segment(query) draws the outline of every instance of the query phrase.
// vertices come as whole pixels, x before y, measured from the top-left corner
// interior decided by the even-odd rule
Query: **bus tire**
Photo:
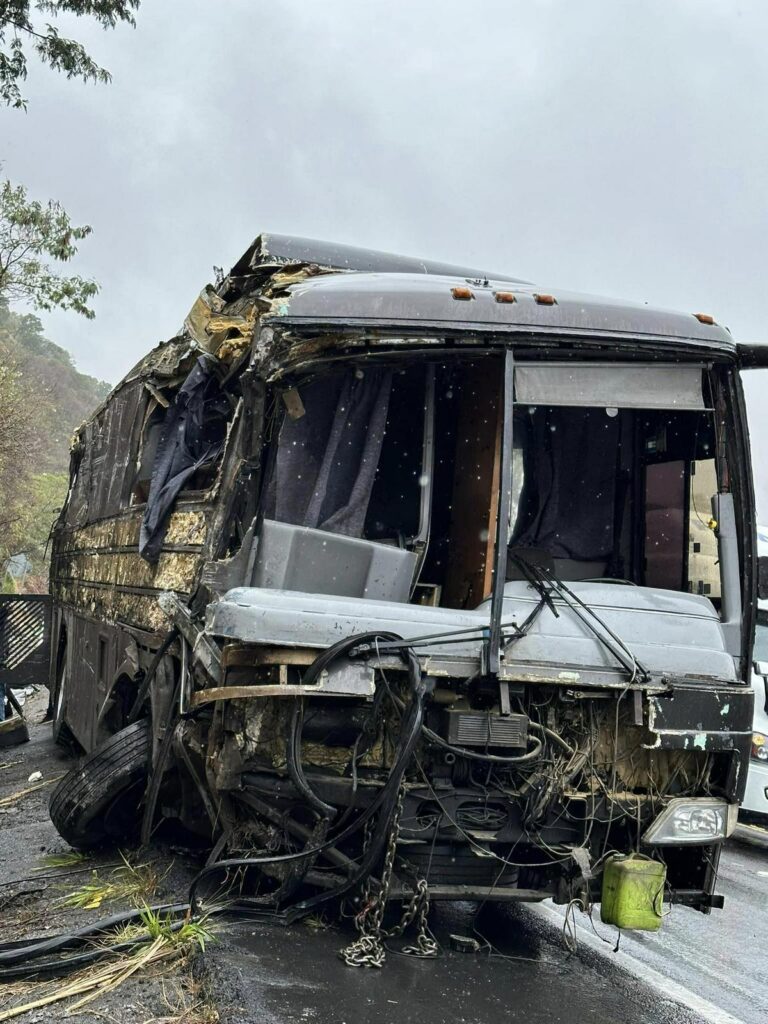
[[[140,825],[139,804],[144,792],[149,771],[151,752],[151,734],[149,720],[141,719],[112,736],[85,757],[60,782],[51,795],[49,806],[50,817],[59,834],[72,846],[79,849],[89,849],[138,835]]]

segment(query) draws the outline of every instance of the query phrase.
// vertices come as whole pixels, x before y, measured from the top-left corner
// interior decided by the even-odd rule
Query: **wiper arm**
[[[639,675],[645,682],[650,678],[650,674],[625,643],[597,614],[592,608],[588,605],[548,568],[514,556],[515,562],[525,577],[539,593],[550,608],[554,609],[551,595],[554,591],[613,656],[630,675],[629,683],[633,684]]]

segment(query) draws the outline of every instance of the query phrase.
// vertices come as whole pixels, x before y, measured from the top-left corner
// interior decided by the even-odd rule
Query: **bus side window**
[[[132,487],[131,504],[143,503],[147,500],[156,453],[163,427],[165,409],[153,399],[150,399],[150,407],[146,416],[139,441],[136,462],[137,469]]]

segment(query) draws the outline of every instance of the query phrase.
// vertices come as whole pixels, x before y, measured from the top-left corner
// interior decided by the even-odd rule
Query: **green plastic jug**
[[[602,885],[601,919],[604,923],[613,924],[621,928],[654,931],[661,927],[666,865],[641,855],[614,855],[607,861],[604,869]]]

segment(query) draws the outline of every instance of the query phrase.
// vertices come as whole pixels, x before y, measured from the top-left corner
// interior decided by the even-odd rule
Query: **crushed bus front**
[[[76,635],[94,545],[102,560],[130,549],[153,569],[114,571],[112,591],[97,590],[89,613],[117,630],[122,689],[106,681],[101,709],[89,726],[69,720],[95,743],[149,715],[152,763],[142,807],[146,837],[158,818],[175,819],[216,845],[201,886],[246,879],[252,899],[289,919],[346,899],[357,908],[399,898],[422,907],[428,899],[602,901],[604,918],[626,927],[657,927],[667,901],[706,911],[720,904],[715,888],[720,845],[734,827],[750,754],[753,698],[749,684],[755,580],[753,497],[736,350],[726,332],[704,319],[537,290],[532,286],[437,268],[418,274],[377,254],[317,253],[285,242],[282,262],[261,241],[217,289],[203,293],[174,349],[154,354],[133,375],[147,404],[132,464],[137,469],[119,548],[103,525],[59,523],[56,546],[61,627]],[[74,475],[69,507],[77,507],[82,467]]]

